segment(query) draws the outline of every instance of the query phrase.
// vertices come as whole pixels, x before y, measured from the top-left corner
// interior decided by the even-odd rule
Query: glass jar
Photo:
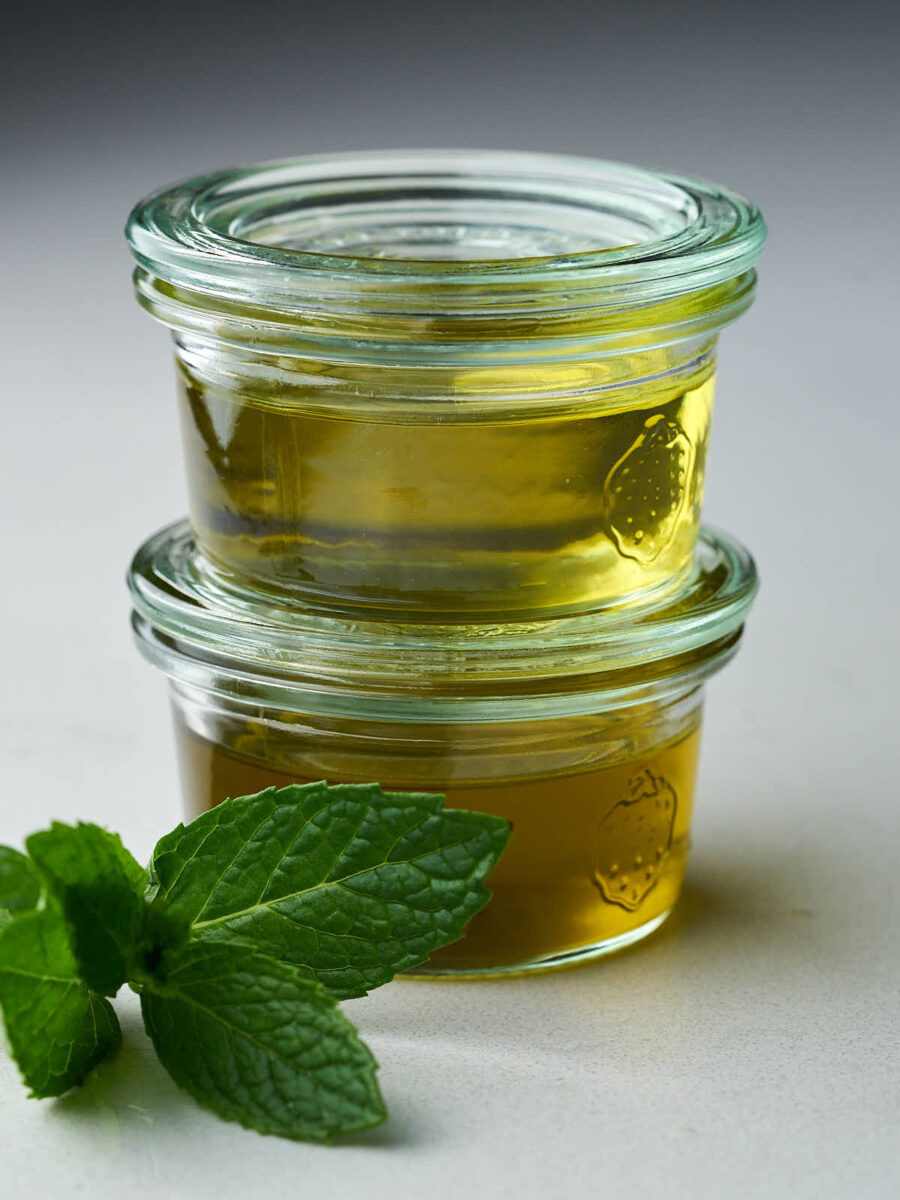
[[[209,175],[156,193],[134,209],[128,225],[139,302],[173,330],[193,529],[202,551],[249,587],[327,611],[391,614],[409,620],[518,620],[589,611],[666,592],[685,580],[699,524],[719,331],[749,306],[766,229],[757,210],[739,197],[712,185],[587,159],[519,153],[413,151],[315,157]]]
[[[441,792],[451,806],[496,813],[512,821],[512,839],[488,883],[494,896],[458,942],[436,953],[420,974],[493,974],[553,966],[608,952],[645,936],[663,921],[678,897],[686,863],[700,729],[702,684],[733,655],[757,584],[752,560],[738,545],[707,530],[700,538],[691,574],[669,598],[604,613],[513,625],[435,627],[340,620],[266,605],[209,569],[184,522],[156,534],[138,553],[129,573],[140,649],[170,680],[187,814],[191,817],[226,798],[292,782],[380,782],[385,788]]]

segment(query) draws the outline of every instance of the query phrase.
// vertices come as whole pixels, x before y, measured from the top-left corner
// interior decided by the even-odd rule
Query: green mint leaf
[[[12,913],[8,909],[0,908],[0,932],[15,919]]]
[[[0,905],[13,914],[30,910],[36,908],[41,892],[41,881],[32,864],[26,856],[13,848],[0,844]]]
[[[389,980],[398,972],[424,961],[432,951],[459,938],[470,919],[491,896],[482,883],[502,853],[510,832],[508,822],[488,814],[443,808],[443,797],[432,794],[382,792],[378,784],[330,786],[318,783],[290,786],[224,802],[187,825],[178,827],[158,843],[150,866],[151,894],[192,925],[192,937],[203,940],[245,940],[263,952],[307,969],[329,992],[341,998],[359,996]]]
[[[145,906],[143,896],[146,885],[146,873],[123,846],[119,837],[93,824],[80,823],[73,827],[55,821],[50,829],[31,835],[26,842],[28,852],[61,910],[81,977],[92,990],[113,996],[130,975],[141,939]]]
[[[39,1098],[59,1095],[82,1082],[89,1072],[118,1048],[121,1036],[116,1016],[108,1001],[89,990],[77,977],[77,970],[61,915],[53,907],[16,916],[0,931],[0,1004],[10,1047],[32,1096]]]
[[[177,1084],[217,1114],[259,1131],[299,1140],[328,1140],[335,1134],[360,1130],[379,1124],[386,1114],[375,1080],[376,1063],[355,1030],[320,986],[289,965],[261,955],[241,944],[191,942],[166,958],[167,971],[144,985],[140,996],[145,1026],[161,1061]]]

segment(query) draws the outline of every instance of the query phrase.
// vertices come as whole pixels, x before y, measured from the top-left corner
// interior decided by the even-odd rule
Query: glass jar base
[[[441,966],[426,963],[403,973],[396,978],[410,980],[459,980],[481,980],[528,975],[577,966],[625,949],[649,936],[661,926],[673,910],[669,908],[637,928],[604,941],[564,952],[508,965],[494,967],[472,968]]]

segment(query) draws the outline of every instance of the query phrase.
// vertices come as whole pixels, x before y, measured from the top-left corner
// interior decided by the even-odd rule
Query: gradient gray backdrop
[[[900,1184],[892,1155],[898,896],[897,628],[898,424],[898,8],[888,4],[418,3],[16,5],[2,44],[2,333],[3,693],[0,710],[0,839],[12,842],[48,818],[95,818],[121,830],[139,855],[180,816],[162,680],[131,649],[122,574],[138,540],[186,508],[166,334],[133,304],[121,228],[130,205],[148,190],[188,174],[242,161],[329,150],[433,145],[548,149],[614,158],[710,177],[757,200],[772,230],[755,309],[724,335],[705,514],[746,541],[758,557],[764,585],[740,657],[710,688],[693,863],[681,925],[616,965],[499,989],[391,988],[352,1010],[382,1061],[393,1121],[381,1142],[328,1152],[263,1141],[197,1116],[148,1062],[132,1014],[125,1063],[135,1070],[59,1106],[26,1105],[10,1064],[0,1060],[3,1197],[115,1193],[120,1178],[132,1196],[271,1194],[457,1196],[502,1196],[889,1196]]]

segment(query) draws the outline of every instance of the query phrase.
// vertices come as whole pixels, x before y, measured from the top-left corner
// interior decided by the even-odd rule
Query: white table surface
[[[734,141],[728,113],[708,117],[704,79],[686,81],[688,117],[712,137],[699,146],[680,121],[634,122],[600,151],[722,176],[761,200],[773,231],[756,308],[724,337],[706,514],[753,547],[764,580],[740,656],[709,688],[693,853],[684,900],[667,927],[641,947],[576,972],[477,985],[396,982],[346,1008],[377,1055],[391,1119],[381,1130],[334,1148],[259,1138],[196,1108],[154,1062],[131,994],[118,998],[125,1048],[80,1091],[54,1103],[28,1101],[11,1061],[0,1052],[0,1195],[6,1200],[46,1197],[435,1197],[799,1198],[892,1197],[900,1194],[898,1135],[898,886],[897,521],[896,248],[887,200],[897,173],[881,150],[889,75],[873,70],[866,103],[833,50],[834,95],[809,63],[809,106],[790,109],[809,136],[786,132],[769,108]],[[130,644],[123,570],[139,540],[185,508],[166,336],[131,301],[120,228],[129,203],[151,187],[200,166],[289,151],[301,142],[252,115],[240,136],[209,118],[198,84],[186,113],[163,93],[155,120],[130,128],[109,103],[71,135],[44,122],[4,182],[4,286],[0,318],[5,335],[1,491],[3,538],[0,840],[14,842],[51,819],[94,819],[118,830],[139,858],[180,817],[164,684]],[[371,116],[354,128],[356,143],[468,142],[554,145],[550,133],[531,139],[513,112],[481,136],[449,137],[444,129],[393,136]],[[831,187],[835,154],[856,171],[858,187]],[[562,149],[598,150],[584,121]],[[327,148],[329,128],[312,111],[310,140]],[[838,255],[822,253],[841,230],[849,240]],[[789,76],[772,75],[776,108]],[[562,84],[561,102],[577,112],[576,93]],[[817,142],[820,117],[837,143]]]

